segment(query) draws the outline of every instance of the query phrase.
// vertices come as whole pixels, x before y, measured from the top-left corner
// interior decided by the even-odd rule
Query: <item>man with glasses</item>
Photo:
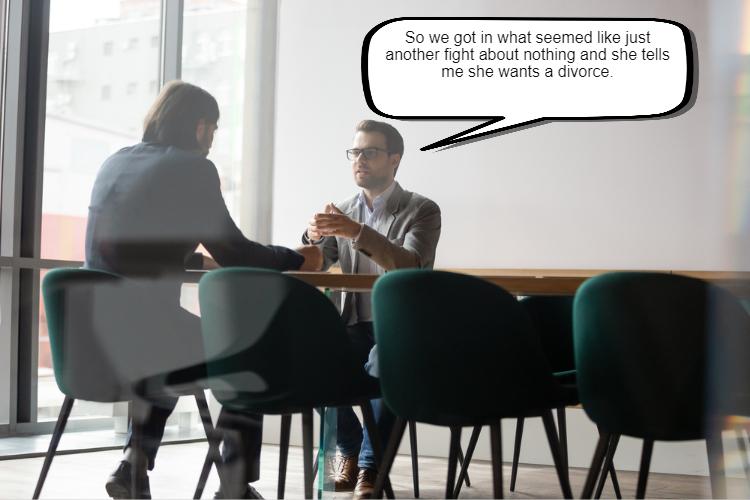
[[[434,202],[418,194],[403,189],[394,179],[404,153],[403,138],[393,125],[367,119],[357,125],[352,147],[345,152],[351,164],[354,181],[362,189],[355,196],[337,205],[329,203],[322,213],[315,214],[302,238],[304,243],[319,245],[324,253],[324,270],[338,261],[343,273],[378,274],[397,268],[432,268],[441,227],[440,209]],[[336,491],[354,491],[354,498],[370,498],[376,473],[376,464],[369,438],[351,408],[338,410],[337,443],[339,451],[334,469]],[[355,354],[373,376],[378,376],[376,350],[374,343],[370,293],[345,293],[342,302],[342,314]],[[394,418],[383,408],[380,399],[372,402],[383,440],[387,440]]]

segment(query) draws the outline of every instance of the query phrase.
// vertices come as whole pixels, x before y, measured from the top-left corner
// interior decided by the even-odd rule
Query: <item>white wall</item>
[[[354,125],[363,118],[378,118],[364,103],[360,73],[361,42],[366,33],[381,21],[400,16],[516,16],[653,17],[677,20],[692,30],[697,42],[700,75],[698,101],[689,112],[671,119],[644,121],[554,123],[440,152],[420,152],[418,148],[471,126],[472,122],[395,121],[406,139],[406,152],[398,177],[403,186],[431,197],[443,208],[443,230],[436,263],[437,267],[728,269],[750,269],[750,258],[736,259],[742,239],[739,227],[749,174],[735,171],[743,160],[731,151],[744,143],[741,132],[748,126],[735,118],[735,82],[741,1],[629,0],[530,0],[480,1],[386,0],[377,2],[282,0],[280,11],[272,234],[276,243],[296,245],[309,217],[329,201],[343,200],[356,192],[343,150],[350,146]],[[697,442],[659,446],[651,470],[665,472],[706,473],[705,445]],[[588,466],[595,439],[595,429],[580,409],[569,412],[571,465]],[[522,461],[550,463],[545,441],[535,424],[528,428]],[[422,453],[443,455],[448,442],[439,431],[424,429]],[[625,439],[617,458],[619,468],[637,468],[640,447]],[[506,460],[512,440],[512,421],[505,433]],[[478,453],[486,459],[484,446]]]
[[[471,126],[474,122],[395,121],[404,136],[407,150],[397,178],[403,186],[431,197],[442,207],[443,225],[436,267],[729,269],[733,238],[727,219],[728,168],[711,155],[722,139],[711,135],[717,121],[715,99],[724,99],[710,64],[709,3],[705,0],[644,0],[572,1],[530,0],[482,1],[389,0],[380,2],[283,0],[280,13],[273,225],[274,242],[296,245],[309,217],[327,202],[345,199],[355,192],[344,150],[350,146],[354,125],[362,118],[377,118],[363,99],[360,69],[362,37],[380,21],[399,16],[526,16],[659,17],[681,22],[696,34],[700,64],[700,91],[696,105],[684,115],[670,119],[643,121],[553,123],[441,152],[420,152],[417,148]]]

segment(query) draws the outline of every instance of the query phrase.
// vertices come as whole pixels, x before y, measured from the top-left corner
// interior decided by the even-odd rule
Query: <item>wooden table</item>
[[[445,269],[445,270],[473,275],[498,285],[514,295],[573,295],[579,287],[587,278],[611,271],[605,270],[515,269]],[[288,274],[317,287],[343,291],[370,291],[379,275],[369,274],[347,274],[323,272],[288,272]],[[728,289],[740,297],[750,297],[750,273],[715,272],[699,271],[661,271],[667,273],[685,275],[707,280]]]

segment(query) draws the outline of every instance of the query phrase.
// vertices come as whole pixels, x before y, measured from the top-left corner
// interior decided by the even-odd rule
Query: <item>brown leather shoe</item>
[[[376,469],[363,469],[359,471],[353,497],[353,500],[368,499],[372,498],[372,496],[377,475]]]
[[[358,460],[358,455],[349,456],[337,455],[333,469],[334,488],[336,492],[340,492],[353,491],[357,482],[357,474],[359,470],[357,462]]]

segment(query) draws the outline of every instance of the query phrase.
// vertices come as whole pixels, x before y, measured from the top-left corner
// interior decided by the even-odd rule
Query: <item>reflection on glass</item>
[[[141,123],[148,107],[158,92],[159,32],[160,0],[51,0],[46,113],[41,258],[84,260],[84,239],[89,198],[95,176],[104,159],[120,148],[139,142],[142,132]],[[40,309],[38,381],[38,416],[40,421],[56,419],[63,396],[57,389],[53,377],[43,305]],[[112,416],[112,405],[82,404],[74,405],[74,416]]]
[[[220,107],[219,128],[209,157],[216,165],[220,175],[222,191],[227,205],[236,223],[241,227],[240,198],[243,159],[244,115],[245,90],[246,30],[248,11],[248,0],[186,0],[183,28],[182,73],[183,80],[204,88],[216,98]],[[256,11],[258,2],[253,2]]]

